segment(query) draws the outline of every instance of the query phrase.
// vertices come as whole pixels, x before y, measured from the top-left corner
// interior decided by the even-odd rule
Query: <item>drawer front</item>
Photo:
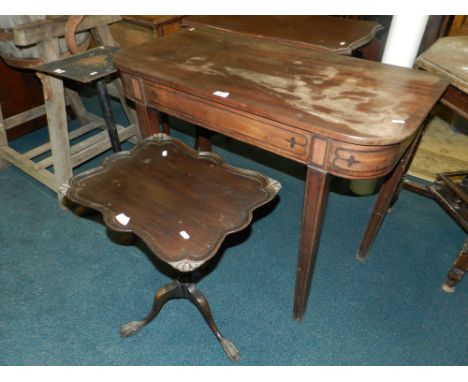
[[[251,144],[302,163],[306,163],[310,147],[311,135],[306,133],[261,117],[244,112],[206,99],[200,98],[147,81],[144,85],[147,104],[169,114],[209,129]]]
[[[402,153],[402,149],[401,145],[396,145],[376,147],[368,146],[361,146],[335,141],[329,151],[329,171],[336,175],[348,178],[374,178],[384,175],[390,171],[396,163]]]

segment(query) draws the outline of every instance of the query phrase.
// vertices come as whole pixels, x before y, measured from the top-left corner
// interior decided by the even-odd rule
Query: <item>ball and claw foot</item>
[[[120,335],[125,338],[128,337],[135,335],[141,328],[145,326],[146,323],[143,321],[132,321],[132,322],[125,324],[120,327]]]
[[[227,339],[223,338],[220,340],[221,346],[222,344],[223,349],[231,361],[239,361],[240,359],[240,353],[239,351],[232,342]]]
[[[455,291],[455,287],[453,286],[448,285],[447,283],[443,283],[441,287],[444,292],[449,293],[453,293]]]

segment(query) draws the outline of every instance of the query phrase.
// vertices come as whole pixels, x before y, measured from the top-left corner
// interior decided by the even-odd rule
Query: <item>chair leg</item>
[[[443,283],[442,288],[445,292],[450,293],[454,292],[456,284],[461,281],[465,274],[468,270],[468,236],[453,265],[448,274],[447,280]]]

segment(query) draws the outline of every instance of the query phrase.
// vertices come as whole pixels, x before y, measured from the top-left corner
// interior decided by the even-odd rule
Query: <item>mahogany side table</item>
[[[157,134],[143,140],[130,151],[124,151],[108,156],[100,167],[82,173],[72,178],[66,195],[73,201],[101,212],[107,226],[119,232],[132,232],[141,238],[157,257],[178,271],[177,278],[156,293],[152,310],[143,320],[132,322],[121,327],[121,336],[127,337],[135,334],[155,318],[166,301],[173,298],[187,298],[198,308],[214,334],[231,360],[239,360],[239,352],[233,344],[222,336],[215,323],[207,300],[192,281],[191,272],[201,266],[216,254],[225,237],[248,226],[252,218],[252,211],[274,198],[280,187],[279,183],[253,171],[233,167],[223,162],[222,157],[210,152],[197,152],[176,139],[164,134]]]
[[[269,151],[307,166],[301,234],[297,267],[294,303],[294,317],[301,320],[305,313],[325,210],[331,175],[354,179],[372,179],[401,170],[414,149],[415,141],[428,114],[447,86],[446,81],[437,76],[412,69],[398,67],[301,47],[248,35],[227,32],[213,28],[198,26],[115,54],[114,61],[122,76],[127,97],[134,100],[143,136],[159,132],[158,111],[165,113]]]

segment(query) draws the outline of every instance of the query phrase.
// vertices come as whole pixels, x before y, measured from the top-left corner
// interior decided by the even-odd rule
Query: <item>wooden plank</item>
[[[9,147],[0,147],[0,156],[4,158],[11,163],[23,171],[48,187],[54,191],[58,191],[58,187],[54,175],[50,172],[40,168],[36,163],[26,158],[22,155],[16,151]]]
[[[90,118],[88,117],[87,112],[78,93],[74,90],[66,88],[65,91],[66,100],[70,105],[76,117],[83,125],[91,122]]]
[[[6,130],[10,129],[16,126],[34,119],[43,115],[45,115],[46,111],[45,105],[41,105],[25,111],[8,118],[4,119],[4,125]]]
[[[2,109],[0,104],[0,149],[3,147],[8,147],[8,141],[4,124]],[[7,160],[6,162],[0,155],[0,169],[5,168],[8,164]]]
[[[98,155],[107,150],[111,147],[110,141],[107,132],[103,131],[104,132],[99,133],[99,139],[96,139],[94,144],[90,145],[84,146],[81,151],[75,152],[72,156],[72,162],[73,168]],[[117,129],[120,141],[123,142],[135,135],[133,129],[121,127]]]
[[[88,147],[93,147],[102,140],[109,140],[108,132],[106,130],[98,133],[82,141],[71,146],[70,149],[71,156],[80,152],[84,150]],[[125,128],[119,125],[118,126],[119,138],[122,131],[125,130],[129,130],[129,133],[124,135],[127,140],[129,136],[135,135],[134,130],[132,126]],[[52,165],[52,157],[48,157],[36,163],[42,168],[46,168]],[[95,155],[99,155],[102,151],[100,152],[96,152]],[[75,167],[73,164],[73,158],[72,161],[72,166]]]
[[[68,138],[68,131],[63,82],[59,79],[42,74],[41,79],[43,83],[44,97],[47,112],[48,128],[56,182],[56,189],[63,184],[68,184],[69,179],[73,176],[70,154],[70,146]],[[58,39],[48,39],[41,44],[43,55],[48,62],[58,59],[60,55]],[[60,201],[63,195],[59,195]]]
[[[60,18],[40,20],[19,26],[14,29],[14,40],[17,45],[24,46],[35,44],[51,38],[65,36],[65,25],[69,17],[65,16]],[[86,16],[76,29],[76,33],[88,30],[94,27],[104,25],[121,20],[121,16]]]
[[[97,121],[93,121],[74,130],[69,133],[69,139],[70,141],[79,137],[101,126],[105,122]],[[34,158],[50,150],[50,143],[48,142],[35,148],[28,151],[23,154],[26,157],[30,159]]]

